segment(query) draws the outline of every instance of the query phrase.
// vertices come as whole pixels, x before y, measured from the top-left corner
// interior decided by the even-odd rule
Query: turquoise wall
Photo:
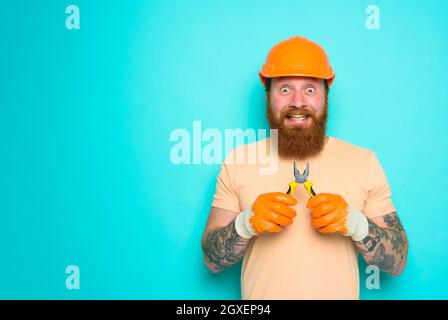
[[[381,290],[368,290],[362,285],[361,298],[366,299],[448,298],[448,254],[445,248],[448,237],[445,203],[448,132],[446,121],[448,114],[445,86],[448,82],[447,1],[254,1],[108,1],[104,0],[42,1],[1,1],[0,8],[0,110],[1,168],[0,191],[0,298],[43,299],[239,299],[239,265],[218,275],[210,274],[203,264],[200,242],[214,190],[219,164],[174,165],[170,159],[171,134],[175,128],[185,128],[192,134],[193,121],[201,120],[202,129],[249,128],[266,128],[264,98],[257,74],[271,45],[294,35],[303,35],[321,44],[327,51],[337,75],[330,96],[329,134],[375,151],[385,170],[393,192],[393,200],[410,239],[409,261],[405,272],[399,277],[381,276]],[[380,30],[370,30],[365,27],[366,6],[376,4],[380,10]],[[80,30],[68,30],[65,25],[67,5],[76,4],[80,10]],[[67,290],[65,267],[73,264],[80,268],[80,290]],[[361,281],[365,280],[365,263],[360,263]]]

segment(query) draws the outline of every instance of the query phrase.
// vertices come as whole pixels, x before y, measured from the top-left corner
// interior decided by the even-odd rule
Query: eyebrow
[[[318,86],[318,81],[314,80],[307,80],[309,81],[305,82],[303,86]],[[290,86],[290,84],[288,80],[278,80],[277,84],[275,85],[280,86],[286,85]]]

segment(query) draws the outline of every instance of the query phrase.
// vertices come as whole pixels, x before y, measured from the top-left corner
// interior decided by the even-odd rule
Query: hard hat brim
[[[329,81],[328,82],[328,86],[330,87],[333,82],[336,75],[334,72],[332,75],[326,76],[319,75],[315,74],[305,73],[283,73],[269,74],[265,74],[260,71],[259,74],[260,79],[264,87],[266,78],[273,78],[282,77],[295,76],[308,77],[321,79]]]

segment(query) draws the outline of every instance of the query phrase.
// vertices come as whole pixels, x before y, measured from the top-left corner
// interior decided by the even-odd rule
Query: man
[[[392,275],[400,275],[406,264],[408,248],[407,238],[391,199],[391,191],[383,170],[374,152],[326,135],[328,91],[335,77],[325,52],[319,45],[302,37],[292,37],[274,46],[269,53],[265,64],[260,72],[260,78],[266,90],[267,112],[270,127],[278,130],[278,172],[274,175],[259,175],[259,164],[239,164],[226,160],[223,164],[218,178],[212,206],[202,241],[202,245],[206,266],[213,272],[217,273],[235,264],[243,257],[241,280],[242,284],[242,299],[359,299],[359,275],[357,257],[359,251],[367,262]],[[310,168],[308,179],[314,183],[315,196],[310,197],[303,186],[299,186],[291,195],[284,193],[293,177],[293,161],[303,170],[309,160]],[[267,139],[255,143],[236,148],[228,159],[243,153],[251,152],[262,144],[267,144]]]

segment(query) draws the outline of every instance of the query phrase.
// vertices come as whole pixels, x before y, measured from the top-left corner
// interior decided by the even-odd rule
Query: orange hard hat
[[[264,86],[266,78],[285,76],[304,76],[325,79],[328,81],[328,86],[331,86],[335,76],[326,53],[321,46],[303,37],[298,36],[294,36],[277,44],[271,49],[263,66],[259,74],[261,80]]]

